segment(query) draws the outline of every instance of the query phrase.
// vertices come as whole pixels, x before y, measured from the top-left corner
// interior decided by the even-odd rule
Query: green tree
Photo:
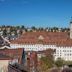
[[[4,36],[7,36],[7,30],[4,30],[3,33]]]
[[[38,28],[39,31],[43,31],[45,29],[41,27],[42,28]]]
[[[64,64],[64,60],[60,58],[59,58],[55,61],[55,65],[58,67],[62,67]]]
[[[48,59],[52,62],[50,63],[54,63],[54,56],[53,55],[55,51],[56,50],[50,48],[46,50],[45,53],[46,57],[48,57]]]
[[[16,26],[17,29],[20,29],[20,26]]]
[[[33,30],[36,30],[36,27],[34,26],[30,28]]]
[[[26,27],[23,25],[22,24],[21,29],[24,29]]]
[[[72,65],[72,61],[64,61],[64,65]]]
[[[27,28],[25,28],[25,32],[28,32]]]
[[[52,67],[53,65],[52,59],[51,61],[48,57],[44,56],[46,57],[41,57],[41,62],[44,63],[44,66],[45,64],[47,69]]]
[[[44,57],[43,55],[40,60],[41,64],[40,62],[40,67],[43,72],[45,72],[50,68],[54,66],[54,60],[53,56],[54,50],[50,49],[47,49],[44,53]]]
[[[49,64],[48,65],[48,61],[47,57],[41,57],[40,62],[40,64],[38,66],[38,71],[41,72],[46,72],[49,68],[50,67],[52,66]],[[50,65],[50,66],[49,67],[49,65]]]

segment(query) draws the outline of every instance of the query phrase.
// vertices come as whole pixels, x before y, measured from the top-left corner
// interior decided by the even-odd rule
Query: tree
[[[72,61],[64,61],[64,64],[67,65],[72,65]]]
[[[19,34],[22,35],[22,31],[21,29]]]
[[[69,32],[71,30],[68,28],[66,28],[67,32]]]
[[[64,60],[60,58],[59,58],[55,61],[55,65],[58,67],[62,67],[64,64]]]
[[[7,26],[3,25],[2,24],[2,28],[5,28]]]
[[[21,29],[24,29],[26,27],[23,25],[22,24]]]
[[[40,66],[39,66],[42,71],[43,72],[45,72],[50,68],[54,66],[54,60],[53,56],[54,50],[52,49],[46,49],[48,50],[44,51],[44,56],[41,57],[40,62]]]
[[[20,29],[20,26],[16,26],[17,29]]]
[[[46,72],[50,66],[49,66],[47,57],[41,57],[40,62],[40,64],[38,66],[38,71],[41,72]]]
[[[25,28],[25,32],[28,32],[27,28]]]
[[[56,50],[50,48],[46,50],[45,53],[45,54],[49,61],[49,63],[53,65],[54,63],[54,56],[53,55],[55,51]]]
[[[7,30],[4,30],[3,33],[4,36],[7,36]]]
[[[55,51],[56,50],[50,48],[44,51],[46,56],[51,55],[53,56],[53,54]]]
[[[42,64],[41,65],[43,66],[44,65],[45,65],[45,68],[44,69],[46,68],[46,69],[51,68],[53,66],[53,63],[52,60],[51,60],[49,58],[45,56],[45,57],[41,57],[41,62],[42,62]],[[42,64],[43,64],[43,65]]]
[[[40,31],[43,31],[45,29],[41,27],[37,29]]]
[[[54,32],[58,31],[58,28],[56,27],[54,27],[52,28]]]
[[[30,29],[35,30],[36,30],[36,28],[34,26]]]

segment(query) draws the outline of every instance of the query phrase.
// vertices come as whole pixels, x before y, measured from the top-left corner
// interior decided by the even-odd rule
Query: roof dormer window
[[[44,38],[41,34],[38,38],[39,40],[43,40]]]

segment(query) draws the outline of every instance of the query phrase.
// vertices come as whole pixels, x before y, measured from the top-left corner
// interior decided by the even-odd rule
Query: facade
[[[29,70],[29,72],[37,72],[37,67],[38,63],[37,52],[31,51],[33,52],[28,52],[26,58],[27,56],[27,66]]]
[[[56,49],[56,53],[53,55],[55,55],[55,59],[58,59],[56,58],[60,57],[66,60],[72,60],[71,55],[72,57],[72,41],[69,37],[68,39],[68,33],[66,32],[51,32],[53,33],[49,32],[29,32],[30,33],[26,33],[16,40],[12,42],[11,42],[10,46],[12,47],[10,48],[19,48],[17,47],[22,48],[24,48],[25,51],[41,51],[51,48],[52,49]],[[48,35],[46,34],[48,33]]]
[[[17,40],[12,41],[10,45],[12,49],[13,48],[24,48],[25,51],[41,51],[51,48],[51,49],[55,49],[56,51],[54,55],[55,56],[55,60],[59,57],[60,57],[67,61],[67,60],[71,61],[72,59],[72,19],[70,22],[70,32],[48,32],[44,31],[36,32],[29,32],[25,33],[21,36],[16,39]]]
[[[0,55],[0,72],[8,72],[8,66],[10,62],[12,59],[11,57],[1,54]]]

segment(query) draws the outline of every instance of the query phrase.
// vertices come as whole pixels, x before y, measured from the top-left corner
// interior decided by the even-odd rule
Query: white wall
[[[56,53],[53,55],[55,55],[55,59],[59,58],[59,57],[67,61],[67,60],[71,61],[72,59],[72,47],[57,47],[56,49]]]
[[[9,60],[0,60],[0,72],[8,72],[8,68]]]
[[[21,44],[11,44],[11,48],[24,48],[26,52],[27,51],[41,51],[45,50],[49,48],[54,49],[56,49],[56,53],[54,54],[55,58],[55,60],[59,57],[63,58],[65,60],[72,60],[72,47],[58,47],[55,45],[50,45],[36,44],[23,44],[25,45]]]
[[[25,51],[41,51],[45,50],[49,48],[55,49],[57,47],[54,45],[49,45],[37,44],[24,44],[26,45],[20,44],[11,44],[11,46],[10,44],[11,48],[25,48]]]

